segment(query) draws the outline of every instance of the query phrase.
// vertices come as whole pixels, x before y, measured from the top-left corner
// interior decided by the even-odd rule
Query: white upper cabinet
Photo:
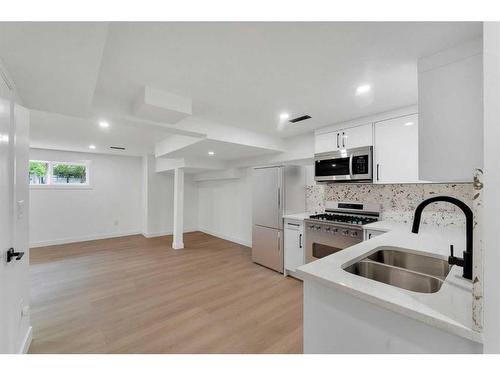
[[[349,128],[342,130],[341,136],[343,148],[355,148],[360,147],[369,146],[373,145],[373,128],[371,123],[366,124]]]
[[[411,183],[418,182],[418,115],[414,114],[377,122],[374,125],[375,140],[374,145],[374,183]]]
[[[334,151],[338,149],[337,144],[338,132],[330,132],[328,133],[319,134],[315,136],[315,153],[321,153]]]
[[[483,167],[483,107],[482,94],[483,90],[482,79],[482,40],[478,40],[447,50],[426,58],[420,59],[418,64],[419,130],[419,179],[435,182],[461,182],[472,181],[474,169]]]
[[[345,128],[325,133],[316,134],[315,139],[315,153],[331,152],[346,148],[353,148],[373,145],[373,136],[372,123]]]

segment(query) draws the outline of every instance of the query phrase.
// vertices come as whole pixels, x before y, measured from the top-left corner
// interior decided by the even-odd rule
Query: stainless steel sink
[[[358,262],[344,268],[344,270],[356,275],[397,287],[416,292],[425,293],[434,293],[440,290],[444,280],[449,273],[450,267],[446,260],[429,256],[416,254],[396,249],[386,248],[381,249]]]
[[[450,267],[447,260],[429,256],[416,254],[394,249],[382,249],[366,258],[376,262],[401,268],[437,277],[444,280],[449,273]]]
[[[416,292],[425,293],[435,293],[440,289],[443,282],[441,279],[434,277],[418,273],[395,267],[388,266],[375,262],[362,260],[346,268],[344,271],[380,282],[401,288]]]

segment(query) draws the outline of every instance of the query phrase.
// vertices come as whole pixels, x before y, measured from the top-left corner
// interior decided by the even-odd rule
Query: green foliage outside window
[[[58,164],[53,167],[53,176],[60,178],[66,178],[67,183],[69,183],[71,178],[79,178],[81,183],[85,183],[86,179],[86,170],[85,166],[81,165],[62,164]]]

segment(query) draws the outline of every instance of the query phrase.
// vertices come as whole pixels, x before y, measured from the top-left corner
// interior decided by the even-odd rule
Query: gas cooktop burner
[[[343,223],[354,224],[359,225],[363,225],[374,222],[378,220],[377,218],[365,217],[349,215],[343,215],[327,213],[322,214],[310,215],[310,219],[325,221]]]

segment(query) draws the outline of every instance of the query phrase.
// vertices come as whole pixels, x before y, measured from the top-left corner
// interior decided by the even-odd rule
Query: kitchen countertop
[[[365,225],[365,229],[381,230],[388,232],[326,257],[297,268],[297,272],[305,281],[314,280],[328,286],[342,290],[352,295],[378,305],[478,343],[482,343],[482,334],[472,329],[472,282],[461,277],[463,268],[453,265],[439,292],[430,294],[413,292],[358,276],[344,271],[344,268],[364,258],[381,247],[398,247],[412,251],[430,254],[447,259],[450,243],[455,244],[456,253],[460,254],[465,242],[465,230],[460,227],[439,228],[431,225],[421,225],[420,234],[411,233],[410,224],[394,223],[382,221]]]
[[[283,215],[283,219],[291,219],[303,221],[304,219],[308,219],[311,214],[306,212],[304,213],[300,213]]]

